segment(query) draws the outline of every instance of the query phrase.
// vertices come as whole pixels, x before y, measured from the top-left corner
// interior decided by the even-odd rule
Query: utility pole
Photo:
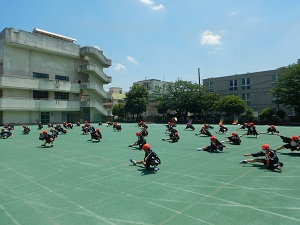
[[[198,76],[199,88],[200,86],[200,68],[198,68]]]
[[[201,86],[200,79],[200,68],[198,68],[198,77],[199,87],[199,91]]]

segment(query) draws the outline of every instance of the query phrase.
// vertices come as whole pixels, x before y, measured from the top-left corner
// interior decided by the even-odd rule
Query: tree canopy
[[[295,109],[296,112],[299,116],[300,112],[300,64],[293,64],[286,67],[283,67],[279,68],[280,70],[276,84],[276,85],[272,90],[275,95],[276,95],[276,99],[274,102],[278,104],[281,104],[289,108],[291,107]]]
[[[126,97],[127,99],[124,108],[125,112],[129,113],[132,117],[136,114],[138,116],[140,115],[147,110],[148,100],[149,96],[148,91],[144,86],[140,85],[135,85],[133,86],[132,86],[130,91],[126,93]]]
[[[234,95],[228,95],[216,102],[214,106],[217,110],[221,112],[225,112],[227,115],[228,116],[240,115],[245,112],[245,111],[247,107],[246,103],[238,96]]]
[[[159,102],[157,106],[159,113],[164,114],[173,110],[175,111],[177,115],[186,114],[189,112],[199,112],[201,109],[201,105],[202,97],[204,90],[197,84],[193,83],[189,81],[184,81],[179,79],[174,82],[170,83],[164,90],[161,88],[157,88],[151,96],[152,100],[153,99]]]
[[[123,118],[125,114],[125,110],[124,109],[125,105],[121,103],[114,105],[112,109],[112,113],[114,116],[118,116],[119,118]]]

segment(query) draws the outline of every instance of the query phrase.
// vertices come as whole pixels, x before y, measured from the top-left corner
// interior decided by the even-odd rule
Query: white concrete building
[[[148,89],[149,93],[153,93],[154,90],[159,87],[163,89],[164,91],[170,83],[170,82],[163,81],[155,79],[146,79],[144,80],[138,81],[133,83],[133,85],[142,85]]]
[[[102,117],[110,116],[111,112],[106,109],[103,105],[103,101],[111,98],[110,94],[104,91],[103,86],[111,82],[111,77],[105,74],[102,70],[111,66],[111,60],[106,58],[98,48],[89,46],[83,47],[73,43],[75,39],[52,33],[38,29],[34,29],[32,33],[13,28],[5,28],[0,34],[0,124],[4,124],[8,122],[33,124],[40,121],[44,124],[51,122],[52,123],[67,121],[73,122],[87,120],[91,122],[106,120]]]

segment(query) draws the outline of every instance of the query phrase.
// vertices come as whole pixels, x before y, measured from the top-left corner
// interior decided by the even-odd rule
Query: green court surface
[[[291,152],[285,149],[278,153],[280,161],[284,163],[282,173],[268,171],[258,164],[239,164],[239,161],[246,158],[242,154],[258,152],[262,144],[267,143],[274,149],[283,144],[281,138],[275,135],[261,134],[258,138],[243,136],[241,146],[226,145],[230,147],[219,153],[211,153],[195,150],[209,144],[209,137],[194,136],[203,125],[195,125],[196,131],[184,131],[185,125],[177,125],[180,138],[178,144],[160,140],[166,137],[164,124],[149,124],[147,141],[162,160],[159,171],[155,172],[131,164],[129,159],[143,160],[144,152],[127,146],[137,140],[135,133],[140,130],[133,124],[122,124],[122,132],[115,132],[104,124],[100,126],[92,124],[102,132],[103,140],[98,143],[85,141],[90,137],[81,134],[81,127],[75,127],[65,135],[59,135],[52,148],[41,148],[42,141],[38,140],[39,132],[36,126],[29,126],[32,132],[28,135],[22,135],[22,127],[18,126],[13,131],[14,136],[10,139],[0,140],[1,151],[0,166],[0,225],[83,225],[106,224],[179,224],[217,224],[226,225],[255,224],[259,225],[266,224],[300,224],[300,152]],[[300,135],[300,127],[290,127],[276,126],[281,134],[287,136]],[[233,130],[240,134],[246,132],[242,130],[237,131],[238,125],[228,125],[230,135]],[[267,126],[256,126],[259,132],[266,131]],[[225,135],[214,134],[220,140],[224,140]],[[214,132],[219,127],[215,126]]]

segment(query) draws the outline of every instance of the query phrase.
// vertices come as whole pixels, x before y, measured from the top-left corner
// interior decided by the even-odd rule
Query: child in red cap
[[[202,148],[197,148],[197,151],[201,151],[216,152],[223,151],[224,146],[226,149],[226,146],[222,144],[219,140],[217,140],[215,136],[211,136],[210,139],[210,145]]]
[[[131,144],[127,147],[132,147],[136,145],[138,145],[140,150],[141,148],[142,150],[143,145],[145,145],[147,143],[144,137],[141,133],[142,132],[136,132],[136,136],[138,137],[138,140],[132,144]]]
[[[236,132],[232,132],[232,135],[229,137],[224,137],[228,139],[228,140],[223,141],[225,142],[229,142],[233,144],[234,145],[239,145],[241,144],[241,140],[239,136]]]
[[[150,146],[149,144],[145,144],[144,146],[143,144],[142,150],[144,150],[145,154],[144,159],[139,161],[136,161],[132,159],[130,159],[130,161],[133,165],[140,164],[144,165],[149,170],[150,166],[154,166],[153,170],[155,171],[155,172],[159,170],[158,165],[159,164],[161,164],[161,161],[155,152],[151,150]]]
[[[269,145],[267,144],[263,144],[261,147],[262,151],[261,151],[257,153],[248,154],[244,154],[244,156],[248,156],[257,157],[262,156],[265,158],[256,158],[245,160],[240,161],[240,164],[254,163],[255,162],[263,163],[266,169],[271,170],[276,170],[279,172],[281,172],[283,165],[284,164],[280,162],[275,150],[271,150]]]

